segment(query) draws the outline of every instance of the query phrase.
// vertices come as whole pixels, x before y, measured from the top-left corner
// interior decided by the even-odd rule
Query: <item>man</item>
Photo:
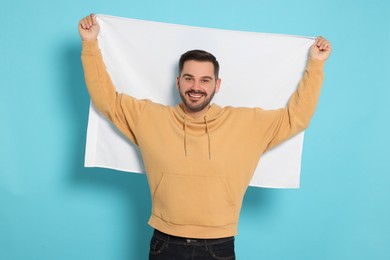
[[[117,93],[106,70],[97,42],[99,26],[93,13],[79,21],[79,30],[82,41],[82,59],[87,87],[94,105],[131,141],[139,147],[143,158],[152,199],[152,212],[149,223],[155,230],[150,246],[150,259],[235,259],[234,246],[234,237],[237,233],[237,226],[243,198],[261,155],[269,149],[303,130],[307,127],[316,107],[323,79],[323,66],[331,51],[331,44],[325,39],[319,36],[311,48],[306,70],[297,90],[291,97],[286,108],[266,111],[260,108],[245,108],[221,107],[210,103],[215,93],[219,92],[221,81],[218,76],[219,70],[219,63],[212,54],[198,50],[189,51],[182,55],[179,62],[179,73],[176,83],[182,102],[174,107],[157,104],[149,100],[138,100],[128,95]]]

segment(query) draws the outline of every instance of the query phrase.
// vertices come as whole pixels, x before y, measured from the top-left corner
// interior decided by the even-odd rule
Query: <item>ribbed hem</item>
[[[237,236],[237,223],[225,226],[219,227],[212,227],[189,225],[179,225],[171,223],[166,222],[159,218],[154,215],[151,215],[148,224],[154,228],[160,231],[170,235],[181,237],[186,237],[204,239],[221,238],[233,236]]]

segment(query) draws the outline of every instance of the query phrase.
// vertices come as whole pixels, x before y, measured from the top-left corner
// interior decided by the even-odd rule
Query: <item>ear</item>
[[[219,78],[216,83],[215,93],[219,93],[218,92],[220,88],[221,83],[221,79]]]
[[[178,75],[176,78],[176,88],[179,89],[179,82],[180,78]]]

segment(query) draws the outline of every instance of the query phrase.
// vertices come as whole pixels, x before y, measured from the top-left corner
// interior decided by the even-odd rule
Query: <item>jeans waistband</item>
[[[175,244],[200,246],[217,244],[229,241],[234,240],[234,236],[222,238],[205,239],[191,238],[173,236],[162,232],[156,229],[154,231],[154,236],[164,241]]]

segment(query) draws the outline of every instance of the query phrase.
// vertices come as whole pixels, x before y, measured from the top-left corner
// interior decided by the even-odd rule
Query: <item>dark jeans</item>
[[[200,259],[198,260],[216,259],[231,260],[235,259],[234,244],[234,237],[221,238],[215,239],[195,239],[178,237],[169,235],[156,230],[155,229],[150,245],[149,260],[179,260],[184,259],[193,260]]]

